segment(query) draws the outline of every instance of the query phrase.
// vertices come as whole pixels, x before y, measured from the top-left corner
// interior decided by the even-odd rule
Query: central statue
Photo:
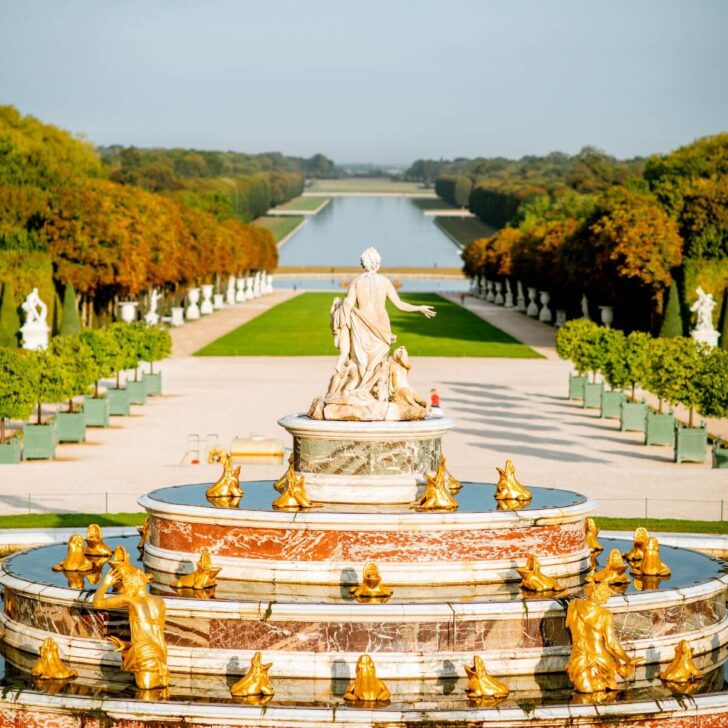
[[[335,298],[331,308],[331,330],[339,353],[327,393],[313,401],[308,414],[312,419],[373,421],[386,420],[411,420],[422,419],[426,416],[428,408],[426,400],[409,388],[407,375],[410,367],[407,350],[400,346],[390,357],[390,348],[397,338],[392,333],[386,306],[387,299],[400,311],[421,313],[428,318],[435,316],[435,310],[430,306],[415,306],[401,300],[390,280],[378,273],[382,258],[375,248],[369,247],[361,254],[361,264],[364,272],[354,278],[350,285],[345,299]]]

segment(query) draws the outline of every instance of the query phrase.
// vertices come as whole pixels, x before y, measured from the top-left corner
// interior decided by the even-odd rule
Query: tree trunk
[[[120,389],[120,371],[117,371],[116,376],[116,389]]]
[[[636,390],[636,386],[635,383],[632,383],[631,392],[631,397],[632,401],[635,401]]]
[[[694,424],[693,422],[694,420],[694,409],[692,406],[689,410],[689,420],[688,424],[689,428],[693,428]]]
[[[4,417],[0,417],[0,444],[4,443],[5,439],[5,419]]]
[[[94,384],[95,390],[94,398],[97,399],[99,398],[99,384],[97,379]]]
[[[38,400],[37,411],[37,424],[40,425],[42,424],[41,407],[42,403]]]
[[[68,408],[69,413],[72,413],[73,411],[73,399],[71,398],[69,398],[68,404],[69,410]]]

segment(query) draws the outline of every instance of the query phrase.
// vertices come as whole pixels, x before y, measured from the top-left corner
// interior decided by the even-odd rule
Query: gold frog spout
[[[86,540],[85,555],[91,557],[99,557],[108,558],[112,556],[112,551],[109,546],[104,543],[101,527],[97,524],[91,524],[87,527]]]
[[[207,499],[228,499],[244,496],[244,491],[240,485],[239,478],[241,470],[241,466],[234,468],[231,454],[218,448],[213,448],[208,455],[208,463],[221,462],[223,466],[223,471],[219,479],[205,491]]]
[[[412,503],[410,507],[420,511],[453,511],[458,509],[458,504],[454,497],[443,476],[440,477],[436,476],[427,476],[426,485],[423,495]]]
[[[656,537],[649,537],[646,543],[642,560],[633,566],[632,570],[634,574],[642,576],[653,576],[666,577],[671,575],[671,570],[665,563],[661,561],[659,543]]]
[[[452,494],[458,493],[462,488],[462,483],[451,474],[446,465],[446,458],[441,453],[438,467],[434,477],[436,480],[444,482]]]
[[[275,692],[269,676],[269,672],[272,666],[272,663],[263,664],[261,652],[257,651],[254,655],[251,661],[251,665],[245,675],[231,687],[231,694],[236,697],[242,697],[273,696]]]
[[[626,572],[628,568],[628,564],[624,563],[621,552],[617,549],[612,549],[609,554],[605,568],[597,572],[592,572],[586,579],[586,583],[597,582],[605,583],[609,585],[618,585],[629,584],[630,579]]]
[[[280,478],[274,482],[273,487],[277,492],[282,493],[286,488],[287,484],[291,478],[295,478],[294,457],[294,453],[291,451],[288,461],[288,468]]]
[[[474,658],[474,663],[472,667],[466,665],[464,668],[468,678],[466,693],[471,700],[475,700],[483,698],[503,698],[507,697],[510,691],[506,685],[488,673],[481,657],[476,655]]]
[[[355,587],[349,589],[350,593],[354,596],[357,601],[380,602],[385,602],[390,598],[393,592],[392,590],[382,585],[381,575],[376,564],[371,561],[364,566],[362,583]]]
[[[633,545],[629,552],[625,556],[626,559],[630,564],[634,564],[642,560],[644,552],[649,536],[647,529],[643,527],[637,527],[635,531]]]
[[[208,549],[204,548],[193,572],[182,576],[173,584],[177,588],[190,588],[194,590],[204,590],[216,586],[217,583],[216,578],[221,569],[212,566],[211,558]]]
[[[83,537],[79,534],[74,534],[69,539],[67,553],[66,557],[57,564],[52,567],[52,571],[75,572],[81,572],[92,571],[95,565],[85,556],[84,549],[84,542]]]
[[[660,679],[665,682],[679,684],[693,682],[701,679],[703,675],[702,671],[698,669],[693,660],[692,650],[689,644],[686,640],[681,640],[676,647],[674,657],[672,661],[659,675]]]
[[[343,695],[345,702],[384,703],[390,702],[391,694],[384,682],[377,677],[375,663],[370,655],[364,654],[359,657],[356,666],[355,679],[350,682]]]
[[[272,502],[272,507],[277,510],[300,510],[320,507],[320,504],[312,503],[306,494],[304,476],[297,477],[291,467],[286,475],[286,483],[281,495]]]
[[[590,551],[592,553],[598,553],[603,551],[603,547],[598,540],[598,535],[600,530],[592,517],[587,517],[585,520],[585,542],[586,546]]]
[[[515,567],[521,578],[520,588],[528,591],[539,592],[561,591],[562,587],[557,580],[542,573],[539,558],[534,554],[529,554],[526,563],[525,567]]]
[[[496,468],[500,476],[496,488],[495,499],[509,501],[530,501],[532,497],[532,493],[520,483],[516,477],[514,463],[507,458],[504,469]]]
[[[64,664],[60,656],[58,645],[52,637],[48,637],[41,644],[39,650],[39,658],[31,672],[32,676],[41,680],[69,680],[77,677],[77,671],[69,668]]]

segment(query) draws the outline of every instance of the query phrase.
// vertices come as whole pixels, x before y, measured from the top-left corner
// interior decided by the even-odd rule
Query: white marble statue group
[[[407,351],[403,345],[389,353],[397,338],[392,332],[385,304],[388,299],[400,311],[421,313],[429,319],[435,315],[433,307],[411,305],[401,300],[390,280],[378,273],[382,257],[372,246],[361,254],[362,273],[352,280],[345,298],[335,298],[331,308],[331,330],[339,353],[326,394],[314,399],[307,415],[314,419],[372,421],[394,421],[423,419],[428,411],[428,402],[409,387],[408,374],[411,368]]]

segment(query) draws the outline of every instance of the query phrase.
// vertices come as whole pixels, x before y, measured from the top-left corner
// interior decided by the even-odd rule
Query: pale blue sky
[[[148,146],[182,146],[249,151],[277,150],[307,156],[321,150],[338,161],[408,162],[419,157],[541,154],[555,149],[572,152],[589,143],[620,156],[663,152],[728,127],[728,0],[360,0],[0,0],[0,101],[84,135],[97,143]]]

